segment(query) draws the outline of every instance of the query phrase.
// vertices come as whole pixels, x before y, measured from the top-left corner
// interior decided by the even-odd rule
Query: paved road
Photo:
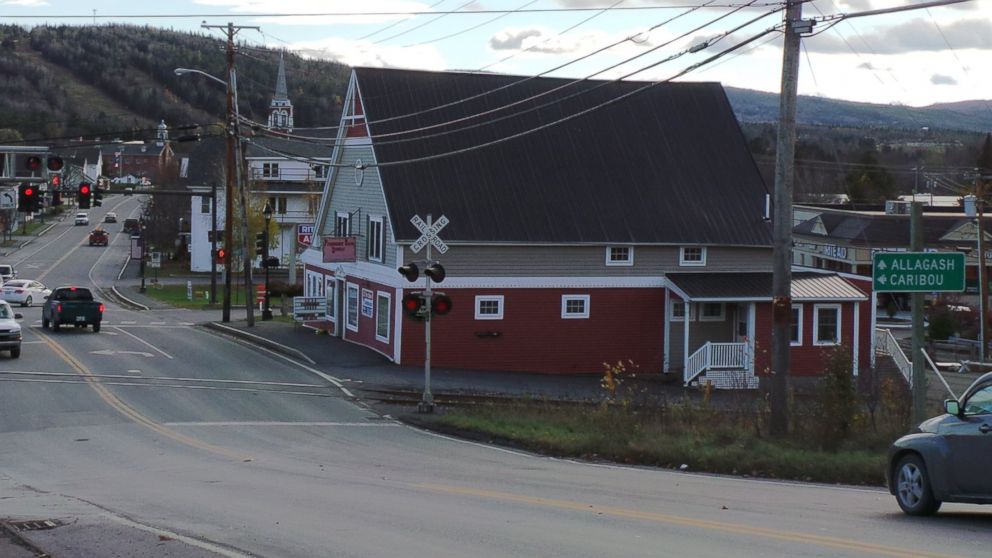
[[[393,557],[398,556],[973,556],[987,554],[992,540],[992,515],[979,507],[950,506],[937,519],[913,519],[901,516],[890,496],[880,490],[782,483],[572,462],[482,446],[419,431],[372,412],[335,385],[336,379],[272,353],[249,347],[191,325],[199,314],[183,311],[130,311],[110,301],[104,331],[70,330],[57,334],[39,329],[40,309],[27,309],[25,345],[21,359],[0,359],[0,517],[12,519],[55,519],[63,526],[25,533],[30,540],[56,557],[129,556]],[[108,249],[83,246],[84,228],[61,224],[15,257],[20,275],[53,284],[73,282],[109,287],[127,254],[123,237],[115,233]],[[136,206],[136,199],[111,198],[106,208],[124,216]]]

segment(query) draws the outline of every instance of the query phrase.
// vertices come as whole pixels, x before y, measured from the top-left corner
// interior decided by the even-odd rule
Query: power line
[[[408,19],[401,19],[397,21],[371,32],[356,39],[355,40],[359,41],[367,39],[371,37],[394,27],[408,21]],[[445,2],[447,0],[439,0],[427,7],[429,10]]]
[[[410,48],[438,42],[455,37],[485,26],[491,23],[515,13],[520,13],[520,11],[528,6],[535,4],[539,0],[529,0],[518,8],[502,14],[497,15],[476,25],[468,27],[459,31],[439,37],[421,42],[404,45],[403,48]]]
[[[959,64],[960,64],[963,71],[970,79],[972,77],[968,68],[959,57],[955,49],[951,45],[941,27],[933,16],[928,7],[925,11],[930,18],[934,26],[940,35],[943,41]],[[991,116],[992,114],[992,106],[987,99],[982,103]]]
[[[460,9],[473,3],[476,0],[469,0],[452,11],[446,12],[425,12],[427,13],[438,14],[437,17],[428,20],[418,25],[385,38],[373,42],[373,44],[379,44],[407,34],[441,19],[448,15],[452,15],[456,13],[471,13],[469,12],[459,12]],[[420,16],[425,14],[416,14]]]

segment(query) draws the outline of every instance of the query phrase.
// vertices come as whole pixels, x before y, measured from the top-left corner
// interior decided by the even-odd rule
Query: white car
[[[105,215],[104,222],[107,223],[116,223],[117,221],[117,214],[114,212],[109,212]]]
[[[80,212],[75,215],[75,219],[74,224],[77,225],[89,225],[88,213],[84,212]]]
[[[32,306],[35,301],[42,302],[52,291],[46,288],[42,283],[32,280],[17,279],[6,282],[0,290],[0,299],[9,303],[15,303],[25,306]]]
[[[11,358],[19,358],[21,350],[21,344],[22,336],[21,325],[15,321],[23,318],[22,314],[15,314],[8,303],[0,301],[0,351],[9,351]]]

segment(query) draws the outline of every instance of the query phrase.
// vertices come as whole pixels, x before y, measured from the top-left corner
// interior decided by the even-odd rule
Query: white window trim
[[[392,324],[391,319],[392,301],[390,292],[376,291],[375,322],[376,320],[375,336],[376,340],[381,342],[388,343],[390,338],[390,331]],[[379,318],[380,314],[379,301],[386,298],[389,309],[385,314],[386,320],[386,336],[380,336],[379,331]]]
[[[791,309],[798,310],[798,341],[792,341],[790,338],[790,346],[803,346],[803,339],[804,330],[803,332],[804,318],[804,306],[800,304],[801,305],[793,305]],[[791,332],[791,326],[790,328],[790,334]]]
[[[707,257],[707,247],[692,246],[688,247],[680,247],[679,258],[679,266],[705,266]],[[685,252],[687,248],[697,248],[701,250],[701,260],[697,261],[693,260],[689,261],[685,260]]]
[[[590,295],[562,295],[561,304],[561,319],[588,319],[590,316]],[[567,313],[567,305],[569,301],[582,301],[583,303],[584,312],[580,313]]]
[[[670,315],[669,317],[670,321],[679,322],[685,321],[683,317],[676,316],[674,312],[675,308],[679,305],[686,305],[690,322],[696,320],[694,308],[695,304],[691,303],[687,303],[680,300],[672,300],[670,306]]]
[[[371,226],[369,231],[368,238],[367,256],[369,261],[380,263],[383,263],[385,256],[385,233],[384,220],[382,216],[377,216],[369,215],[369,223],[378,223],[379,236],[378,243],[378,250],[379,254],[377,258],[372,257],[371,252],[372,239]]]
[[[324,278],[325,287],[324,296],[328,303],[327,312],[325,315],[325,320],[337,324],[337,313],[336,309],[339,301],[336,300],[338,295],[336,287],[336,281],[325,275]],[[330,293],[330,298],[327,297],[328,293]],[[328,292],[328,285],[330,289]]]
[[[814,305],[813,334],[813,344],[816,346],[836,346],[841,344],[842,340],[842,304],[818,304]],[[822,309],[836,309],[837,313],[837,341],[821,341],[818,336],[819,334],[819,311]]]
[[[634,246],[606,246],[605,263],[608,266],[634,266]],[[613,248],[624,248],[628,249],[628,260],[611,260],[611,252]]]
[[[345,212],[336,212],[335,216],[334,227],[334,233],[337,234],[338,232],[338,221],[343,220],[347,226],[345,228],[349,230],[341,231],[342,235],[343,236],[350,233],[350,225],[351,217],[349,213]]]
[[[361,303],[359,285],[351,283],[346,283],[346,295],[344,303],[345,324],[347,329],[351,331],[358,332],[359,328],[361,307]],[[351,290],[355,291],[357,304],[354,316],[356,322],[353,326],[351,322],[352,314],[350,308],[349,297]]]
[[[726,321],[726,305],[723,303],[700,303],[700,309],[698,319],[700,321],[706,321],[715,322]],[[705,308],[706,304],[719,304],[720,308],[720,314],[717,316],[705,316],[703,311]]]
[[[480,295],[475,297],[475,320],[502,320],[504,315],[504,295]],[[480,303],[484,301],[497,301],[499,306],[499,310],[498,314],[480,314]]]

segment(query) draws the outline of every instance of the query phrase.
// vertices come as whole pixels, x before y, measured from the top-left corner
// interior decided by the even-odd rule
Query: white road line
[[[169,359],[174,359],[171,355],[147,341],[123,329],[118,327],[113,327],[118,331],[142,343]]]
[[[121,324],[125,324],[130,325],[137,324],[137,321],[129,320],[123,320],[122,319]]]
[[[215,421],[211,422],[164,422],[163,425],[168,426],[191,426],[195,427],[204,426],[280,426],[313,427],[397,427],[404,426],[400,423],[387,421],[379,422],[298,422],[276,421]]]
[[[161,321],[157,321],[155,322],[150,322],[149,325],[157,326],[166,325],[167,322]]]

